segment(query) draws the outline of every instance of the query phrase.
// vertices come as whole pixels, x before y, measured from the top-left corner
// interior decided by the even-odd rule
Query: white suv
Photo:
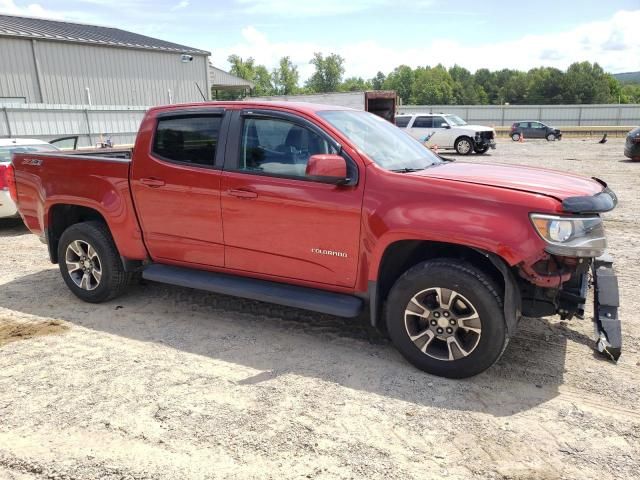
[[[395,117],[396,126],[407,130],[409,134],[429,147],[437,147],[443,149],[455,149],[460,155],[468,155],[474,151],[479,154],[483,154],[490,148],[495,149],[495,130],[489,127],[468,124],[458,116],[447,114],[434,114],[418,113],[416,114],[400,114]]]

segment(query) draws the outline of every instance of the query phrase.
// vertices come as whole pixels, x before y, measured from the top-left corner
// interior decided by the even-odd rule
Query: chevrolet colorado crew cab
[[[404,129],[413,137],[430,147],[437,147],[443,149],[454,149],[458,154],[468,155],[474,152],[478,154],[484,154],[491,148],[496,149],[495,132],[493,128],[477,125],[470,125],[456,115],[446,114],[418,114],[411,114],[397,115],[395,119],[396,126]]]
[[[593,277],[598,348],[617,360],[621,346],[617,283],[611,262],[603,256],[606,244],[601,213],[613,209],[618,200],[603,181],[534,168],[446,161],[390,123],[370,113],[332,106],[284,102],[216,102],[151,108],[143,120],[130,159],[81,154],[32,152],[15,154],[7,179],[27,228],[40,237],[70,290],[86,302],[105,302],[123,293],[133,277],[260,300],[345,317],[356,317],[368,312],[372,326],[385,327],[396,348],[416,367],[437,375],[460,378],[480,373],[499,359],[522,318],[560,314],[562,318],[581,317]]]

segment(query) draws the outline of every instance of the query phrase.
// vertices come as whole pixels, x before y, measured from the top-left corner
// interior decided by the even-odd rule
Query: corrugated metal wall
[[[537,120],[557,126],[633,126],[640,125],[640,105],[636,104],[630,105],[604,104],[602,105],[528,105],[524,106],[510,105],[501,106],[485,105],[481,106],[427,105],[406,105],[398,107],[401,113],[446,113],[455,114],[461,117],[469,123],[476,123],[494,126],[510,126],[514,121],[531,120]]]
[[[209,99],[208,60],[206,56],[194,55],[191,62],[182,62],[179,53],[162,52],[40,40],[16,39],[2,37],[0,41],[0,97],[26,97],[28,103],[69,104],[88,104],[88,87],[92,105],[153,105],[197,101],[202,101],[202,97],[195,83]],[[42,97],[39,96],[33,45],[38,62]]]
[[[7,38],[0,38],[0,97],[7,98],[25,98],[27,102],[36,102],[40,101],[31,41],[30,40]]]
[[[0,137],[15,137],[36,138],[49,141],[57,137],[79,135],[79,147],[94,146],[102,138],[110,137],[115,145],[133,144],[141,121],[147,109],[146,107],[94,106],[26,104],[0,107]]]

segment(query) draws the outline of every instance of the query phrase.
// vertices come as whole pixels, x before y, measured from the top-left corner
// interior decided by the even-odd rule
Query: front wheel
[[[100,303],[114,298],[124,292],[128,285],[131,275],[125,272],[119,255],[108,229],[103,223],[91,221],[72,225],[63,232],[58,245],[58,258],[60,271],[65,282],[71,291],[82,300],[92,303]]]
[[[468,155],[472,152],[474,147],[474,143],[472,139],[468,137],[461,137],[456,140],[454,147],[457,153],[463,155]]]
[[[511,137],[514,142],[518,142],[520,140],[521,134],[519,133],[513,133],[511,136]]]
[[[487,275],[470,264],[453,259],[442,259],[423,262],[411,268],[397,280],[389,295],[385,312],[387,329],[394,345],[407,360],[421,370],[436,375],[451,378],[463,378],[475,375],[487,369],[499,359],[506,346],[508,338],[499,289]]]
[[[556,135],[554,133],[550,133],[546,136],[546,140],[549,141],[555,141],[556,139]]]

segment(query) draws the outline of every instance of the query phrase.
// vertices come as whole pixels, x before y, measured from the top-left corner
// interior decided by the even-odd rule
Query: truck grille
[[[492,140],[494,137],[494,132],[492,131],[486,131],[482,132],[479,132],[479,137],[484,140]]]

